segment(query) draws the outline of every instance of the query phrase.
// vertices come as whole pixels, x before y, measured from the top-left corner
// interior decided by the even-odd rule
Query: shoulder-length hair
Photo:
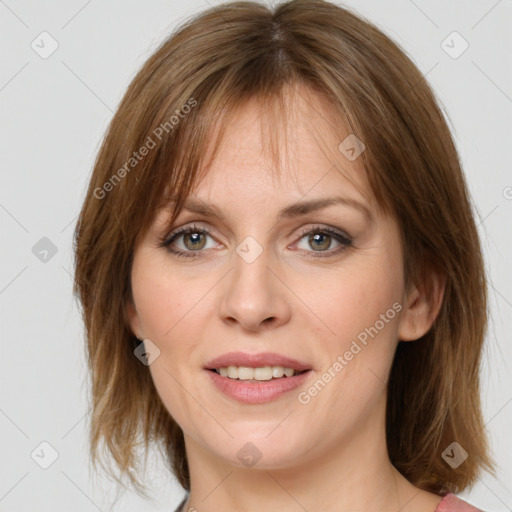
[[[452,136],[432,91],[421,72],[396,44],[370,23],[346,9],[323,0],[291,0],[271,8],[253,1],[221,4],[192,17],[165,40],[133,79],[111,122],[96,160],[88,190],[75,230],[75,293],[81,302],[91,383],[90,447],[94,466],[110,459],[141,495],[146,487],[139,481],[136,446],[157,446],[184,489],[191,489],[183,433],[160,401],[148,370],[133,354],[138,342],[128,324],[126,305],[131,300],[130,275],[134,249],[171,193],[176,202],[169,226],[173,224],[197,179],[209,147],[213,159],[231,114],[250,99],[257,99],[263,113],[273,157],[277,163],[277,131],[287,113],[286,91],[304,86],[314,91],[329,104],[339,124],[331,127],[338,134],[344,125],[366,145],[361,157],[378,208],[396,217],[402,235],[406,286],[420,283],[429,272],[437,272],[447,279],[441,309],[430,331],[416,342],[399,342],[389,378],[386,423],[387,446],[391,462],[415,486],[439,494],[460,491],[474,483],[481,468],[494,473],[494,463],[489,454],[480,404],[479,369],[487,321],[487,292],[483,258],[468,191]],[[466,461],[454,469],[442,458],[442,452],[455,441],[469,454]],[[98,453],[102,441],[108,451],[105,458]]]

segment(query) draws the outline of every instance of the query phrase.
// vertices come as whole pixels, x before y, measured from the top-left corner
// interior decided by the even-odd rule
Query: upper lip
[[[311,369],[311,365],[286,356],[271,352],[264,352],[251,354],[238,351],[227,353],[213,359],[206,364],[204,368],[211,370],[231,366],[261,367],[266,366],[281,366],[300,371]]]

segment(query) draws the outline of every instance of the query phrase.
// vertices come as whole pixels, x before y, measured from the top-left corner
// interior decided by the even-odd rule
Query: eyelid
[[[316,232],[326,234],[334,239],[340,246],[336,248],[323,251],[319,251],[300,249],[298,251],[306,254],[306,258],[314,259],[334,257],[339,255],[348,248],[354,247],[353,242],[354,240],[352,236],[338,228],[328,225],[313,223],[314,224],[302,227],[295,236],[295,240],[292,244],[298,244],[307,234]],[[182,235],[197,232],[213,237],[211,228],[197,225],[193,222],[174,229],[167,235],[160,239],[158,246],[164,248],[176,257],[194,260],[205,257],[206,249],[196,250],[198,251],[190,250],[170,249],[172,242]]]
[[[180,234],[196,230],[212,236],[213,229],[207,226],[198,225],[202,221],[187,223],[182,226],[170,229],[168,233],[162,239],[162,241],[168,241]],[[323,231],[341,236],[349,240],[353,240],[353,237],[347,232],[333,226],[325,224],[312,222],[311,225],[307,225],[300,229],[295,236],[299,236],[301,237],[313,230]]]
[[[161,245],[165,245],[169,244],[176,238],[180,235],[185,233],[197,231],[211,236],[212,230],[209,226],[199,226],[194,223],[191,224],[186,224],[180,227],[175,228],[170,230],[167,234],[160,238]]]
[[[312,231],[320,231],[328,233],[337,235],[345,238],[348,240],[353,240],[353,237],[346,232],[338,228],[332,226],[319,223],[314,223],[312,224],[300,229],[296,236],[303,237],[303,235],[307,234]]]

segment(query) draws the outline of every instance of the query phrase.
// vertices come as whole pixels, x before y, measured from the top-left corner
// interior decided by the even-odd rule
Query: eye
[[[197,255],[187,253],[192,253],[200,251],[205,248],[205,242],[206,236],[209,236],[210,230],[207,228],[199,228],[194,225],[192,226],[185,226],[174,231],[167,237],[161,240],[160,246],[165,247],[172,253],[180,257],[196,257]],[[173,248],[173,243],[177,240],[182,243],[182,247]]]
[[[301,232],[299,241],[296,244],[300,243],[304,238],[306,244],[314,249],[300,248],[302,252],[307,253],[307,257],[327,257],[339,254],[348,247],[352,246],[353,239],[343,233],[324,226],[313,226]],[[170,252],[178,257],[191,258],[195,258],[202,256],[201,250],[214,248],[206,246],[206,238],[211,237],[209,228],[201,228],[194,225],[180,228],[172,232],[166,237],[160,240],[159,246],[164,247]],[[339,244],[338,248],[332,249],[332,242]]]
[[[336,255],[348,247],[352,246],[353,239],[341,232],[336,231],[332,229],[321,226],[315,226],[309,228],[301,233],[301,238],[299,242],[305,239],[305,245],[313,248],[313,251],[307,249],[301,248],[301,250],[305,250],[308,254],[308,257],[326,257]],[[334,249],[331,248],[333,242],[338,243],[338,247]],[[327,253],[325,254],[318,254],[320,253]]]

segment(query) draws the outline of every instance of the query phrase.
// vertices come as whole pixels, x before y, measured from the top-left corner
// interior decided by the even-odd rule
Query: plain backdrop
[[[219,2],[211,0],[153,0],[146,2],[111,0],[54,0],[46,1],[0,0],[0,148],[0,221],[1,225],[0,306],[1,317],[0,400],[0,511],[171,511],[181,499],[184,491],[156,457],[152,457],[148,480],[155,502],[147,502],[130,492],[123,493],[115,504],[113,484],[91,474],[87,449],[88,404],[83,329],[77,304],[72,295],[72,234],[100,141],[130,81],[146,59],[177,25],[193,14]],[[372,21],[401,46],[431,82],[450,124],[460,152],[478,220],[490,281],[491,320],[482,367],[482,398],[487,431],[498,466],[498,480],[486,474],[463,497],[487,511],[512,511],[512,344],[512,294],[511,259],[512,176],[509,168],[512,131],[511,0],[454,1],[428,0],[352,0],[344,3]]]

